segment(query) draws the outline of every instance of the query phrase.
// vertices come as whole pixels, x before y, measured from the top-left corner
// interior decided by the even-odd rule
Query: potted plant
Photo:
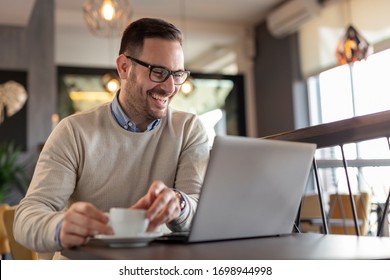
[[[12,143],[0,143],[0,203],[4,203],[5,196],[13,189],[11,188],[17,188],[19,192],[24,194],[26,190],[28,181],[25,170],[25,165],[19,162],[19,157],[21,153],[21,149]]]

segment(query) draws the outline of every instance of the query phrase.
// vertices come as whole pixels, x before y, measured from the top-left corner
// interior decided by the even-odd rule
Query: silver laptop
[[[260,139],[236,136],[216,136],[211,152],[208,166],[198,205],[189,234],[183,239],[187,242],[197,242],[281,235],[291,233],[311,167],[316,145],[314,144]]]

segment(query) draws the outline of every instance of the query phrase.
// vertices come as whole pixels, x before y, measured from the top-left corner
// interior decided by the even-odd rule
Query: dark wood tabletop
[[[81,260],[85,259],[94,260],[104,259],[121,260],[128,260],[132,259],[141,260],[175,259],[182,260],[194,260],[217,259],[222,260],[265,259],[269,260],[288,259],[296,259],[300,260],[315,259],[390,259],[390,237],[353,236],[343,235],[326,235],[309,233],[307,234],[295,234],[284,236],[256,238],[224,241],[183,244],[162,243],[152,242],[148,245],[143,247],[117,248],[113,248],[106,246],[87,245],[77,248],[67,250],[63,250],[62,254],[69,259],[76,259]]]

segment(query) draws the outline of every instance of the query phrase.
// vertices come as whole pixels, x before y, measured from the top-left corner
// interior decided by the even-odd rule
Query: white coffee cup
[[[116,208],[111,208],[109,212],[109,224],[113,230],[115,236],[126,237],[133,237],[141,235],[146,232],[147,228],[149,224],[149,220],[145,218],[146,214],[146,210],[140,209]]]

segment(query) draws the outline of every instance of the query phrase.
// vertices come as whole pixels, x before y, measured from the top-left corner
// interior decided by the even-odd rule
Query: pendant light
[[[340,65],[345,64],[349,64],[361,60],[366,59],[369,53],[370,46],[367,40],[359,33],[355,27],[349,24],[344,35],[340,39],[337,45],[336,50],[336,56],[337,60]],[[350,18],[351,18],[350,13],[351,9],[350,0],[348,0],[348,20],[351,21]]]
[[[131,21],[133,10],[130,4],[130,0],[86,0],[83,6],[83,10],[84,18],[90,31],[94,34],[98,36],[109,37],[120,36],[124,30]]]

